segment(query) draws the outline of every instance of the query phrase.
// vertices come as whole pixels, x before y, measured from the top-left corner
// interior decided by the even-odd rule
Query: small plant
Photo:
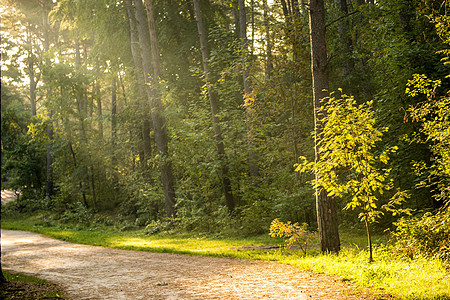
[[[285,241],[286,245],[285,246],[286,249],[290,249],[290,247],[297,244],[306,256],[307,244],[312,241],[313,234],[307,230],[307,225],[308,224],[304,223],[300,226],[297,222],[293,224],[289,221],[285,223],[275,218],[271,223],[270,227],[270,231],[269,235],[272,237],[278,237],[287,238]]]

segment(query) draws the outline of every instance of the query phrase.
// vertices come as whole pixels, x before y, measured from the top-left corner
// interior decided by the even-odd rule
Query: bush
[[[306,256],[307,245],[312,241],[313,234],[307,230],[308,225],[304,222],[301,226],[297,223],[291,224],[290,220],[286,223],[282,222],[277,219],[272,221],[270,228],[270,237],[279,237],[288,238],[285,240],[286,246],[285,246],[288,250],[291,246],[295,245],[299,246]]]
[[[403,218],[393,224],[397,227],[393,234],[395,241],[391,250],[395,253],[412,259],[421,256],[429,258],[438,258],[447,265],[450,265],[450,206],[448,205],[434,214],[429,212],[420,217],[408,218]]]
[[[246,236],[256,235],[264,233],[267,233],[267,228],[270,223],[272,219],[272,207],[270,202],[265,200],[257,200],[252,203],[242,208],[241,215],[241,220],[242,224],[240,229],[242,234]]]

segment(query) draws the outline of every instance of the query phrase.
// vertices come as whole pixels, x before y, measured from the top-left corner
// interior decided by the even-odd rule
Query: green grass
[[[3,270],[3,274],[5,277],[7,281],[18,282],[37,283],[48,283],[47,281],[40,279],[36,277],[26,275],[22,274],[15,273],[11,273],[7,271]]]
[[[413,260],[394,258],[381,246],[376,248],[374,256],[376,262],[368,263],[368,252],[361,247],[365,240],[364,234],[351,232],[345,232],[341,234],[342,242],[345,246],[339,255],[322,255],[316,246],[308,251],[306,257],[299,252],[294,251],[266,250],[250,250],[241,248],[247,246],[278,245],[283,241],[263,236],[247,238],[230,238],[210,237],[198,234],[159,234],[147,236],[143,230],[120,232],[111,227],[103,227],[99,229],[76,229],[63,228],[47,222],[37,221],[42,218],[7,218],[2,220],[2,228],[35,231],[59,239],[72,242],[122,249],[183,254],[230,257],[274,261],[292,265],[319,273],[336,275],[365,287],[370,287],[377,293],[384,294],[388,293],[401,299],[450,299],[450,272],[438,261],[432,261],[419,259]],[[383,240],[382,235],[374,239]]]

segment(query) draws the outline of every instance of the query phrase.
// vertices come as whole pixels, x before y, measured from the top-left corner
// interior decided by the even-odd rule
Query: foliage
[[[3,153],[2,176],[8,176],[7,186],[22,189],[24,209],[51,208],[66,220],[96,225],[83,219],[85,209],[96,219],[108,214],[108,223],[120,223],[119,228],[142,227],[164,221],[164,195],[158,170],[161,163],[145,95],[145,91],[131,52],[131,34],[125,1],[98,1],[78,0],[28,1],[4,1],[2,40],[2,139]],[[169,137],[168,158],[173,166],[178,216],[174,226],[179,230],[218,233],[238,231],[243,235],[265,233],[274,217],[316,227],[313,192],[308,183],[312,176],[293,171],[301,153],[312,160],[314,149],[310,133],[314,126],[311,91],[308,32],[308,12],[297,0],[284,10],[281,1],[247,1],[249,51],[247,59],[252,91],[250,103],[244,103],[238,15],[234,1],[201,1],[210,52],[213,85],[219,96],[219,115],[232,191],[236,204],[236,213],[231,217],[225,216],[220,162],[216,154],[211,117],[205,92],[198,35],[191,1],[154,1],[156,33],[160,50],[162,98],[165,107],[164,116]],[[403,205],[417,209],[427,209],[435,204],[428,196],[430,189],[445,191],[445,156],[433,154],[433,161],[427,161],[419,179],[410,170],[412,160],[419,166],[432,148],[441,151],[419,126],[425,121],[404,123],[402,108],[410,105],[430,112],[424,118],[431,120],[437,116],[438,106],[426,107],[420,95],[409,97],[404,93],[406,82],[415,73],[442,79],[434,100],[441,100],[448,84],[443,75],[446,71],[439,59],[448,55],[445,49],[435,56],[435,49],[442,49],[448,22],[443,5],[429,0],[406,2],[385,0],[359,5],[362,1],[347,1],[349,13],[346,17],[336,1],[327,2],[327,34],[331,87],[346,87],[360,104],[363,99],[373,99],[374,117],[390,131],[379,130],[384,136],[366,154],[375,159],[369,181],[358,180],[357,168],[345,167],[336,171],[336,176],[349,176],[348,170],[354,171],[347,189],[361,188],[357,198],[344,198],[337,206],[366,210],[366,217],[376,219],[382,207],[389,209],[389,200],[395,193],[393,184],[411,192],[414,200]],[[49,200],[42,199],[47,170],[52,177],[56,194]],[[249,176],[249,146],[258,159],[259,177]],[[410,144],[398,138],[415,132],[425,143]],[[33,97],[36,101],[36,116],[32,118],[29,107]],[[384,230],[392,219],[383,218],[377,229]],[[417,180],[426,182],[428,189],[414,189]],[[53,158],[53,163],[46,171],[46,154]],[[367,190],[372,191],[374,199],[364,195]],[[34,76],[36,86],[28,79]],[[54,136],[46,136],[51,128]],[[380,194],[383,185],[388,190]]]
[[[394,223],[396,230],[392,232],[394,238],[392,251],[399,255],[411,258],[423,257],[435,259],[439,259],[445,264],[450,265],[450,227],[447,225],[450,224],[450,205],[434,214],[430,212],[411,218],[403,218]]]
[[[441,200],[447,202],[450,200],[450,163],[450,96],[443,96],[438,99],[434,98],[436,90],[441,84],[441,80],[430,80],[424,75],[415,74],[413,79],[408,84],[407,93],[413,97],[419,94],[426,95],[427,101],[409,109],[410,115],[413,120],[421,123],[420,133],[416,134],[413,138],[415,141],[427,143],[432,154],[429,165],[424,162],[415,162],[415,171],[419,176],[426,172],[429,174],[426,179],[420,182],[418,186],[435,186],[434,196],[437,200]]]
[[[387,128],[378,129],[374,126],[376,121],[372,108],[372,101],[363,104],[357,105],[353,97],[344,94],[338,99],[333,95],[322,100],[323,106],[318,109],[318,113],[323,116],[323,129],[320,135],[320,142],[319,146],[320,160],[315,162],[309,162],[303,157],[304,162],[297,167],[297,171],[302,172],[310,170],[315,171],[316,179],[314,183],[315,188],[324,189],[329,196],[338,197],[350,196],[345,208],[352,209],[357,208],[361,210],[359,217],[366,225],[369,242],[369,247],[371,247],[369,224],[375,222],[386,210],[396,214],[409,211],[397,208],[408,197],[406,192],[398,191],[392,196],[387,204],[380,206],[379,201],[379,196],[394,188],[393,181],[389,176],[391,169],[385,167],[388,163],[390,154],[395,151],[397,147],[390,147],[379,153],[375,153],[375,148]]]
[[[396,223],[396,229],[393,233],[395,239],[393,251],[412,258],[419,256],[438,258],[448,265],[450,261],[450,250],[448,246],[450,242],[450,133],[450,98],[448,89],[440,93],[439,89],[443,83],[444,78],[433,80],[422,74],[414,74],[412,79],[407,83],[406,93],[411,97],[425,97],[424,101],[415,106],[411,106],[408,112],[413,121],[420,123],[420,129],[414,134],[410,140],[428,145],[431,153],[430,161],[416,161],[414,165],[415,173],[423,179],[416,186],[421,187],[433,187],[433,197],[441,203],[442,207],[436,212],[428,212],[422,215],[407,219],[402,219]],[[435,24],[437,33],[447,45],[450,45],[450,31],[448,25],[450,20],[448,16],[430,16],[431,21]],[[439,52],[448,55],[448,50]],[[448,65],[448,56],[443,59]]]
[[[301,226],[297,223],[292,224],[289,220],[287,223],[282,222],[275,218],[271,223],[270,227],[270,231],[269,235],[272,237],[278,237],[287,238],[285,241],[287,250],[294,245],[298,245],[306,256],[307,248],[308,244],[312,242],[313,234],[308,230],[308,226],[305,222]]]
[[[28,132],[34,122],[39,123],[40,121],[36,118],[32,119],[31,115],[25,107],[23,99],[20,94],[11,87],[2,83],[1,92],[2,93],[1,122],[2,158],[2,185],[4,180],[6,185],[1,187],[17,190],[21,190],[25,198],[41,197],[41,190],[45,176],[44,174],[45,170],[43,165],[45,160],[45,144],[43,140],[37,140]]]
[[[425,143],[429,146],[432,156],[429,164],[422,161],[415,163],[415,169],[419,176],[425,172],[429,174],[426,179],[419,183],[420,186],[435,186],[434,197],[438,200],[442,200],[446,202],[450,200],[450,122],[450,97],[448,89],[440,93],[439,89],[442,85],[442,79],[433,80],[422,74],[414,74],[412,79],[408,81],[406,92],[410,97],[425,97],[425,101],[420,102],[415,106],[411,106],[409,110],[411,120],[422,123],[418,133],[412,136],[414,141]],[[450,32],[449,27],[450,21],[450,17],[446,15],[432,15],[427,16],[435,26],[437,33],[447,47],[450,46]],[[444,49],[436,52],[443,55],[442,60],[446,66],[450,63],[449,57],[450,49]],[[447,72],[445,78],[450,78],[447,68]]]

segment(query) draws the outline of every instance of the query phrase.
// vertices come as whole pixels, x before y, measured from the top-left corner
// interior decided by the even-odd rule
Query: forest
[[[372,233],[392,232],[396,252],[409,256],[413,253],[450,262],[450,59],[450,1],[443,0],[311,0],[307,3],[297,0],[3,0],[1,7],[1,151],[2,189],[21,191],[13,209],[22,212],[46,211],[52,221],[81,227],[116,226],[121,230],[144,228],[152,234],[175,228],[179,231],[248,236],[270,233],[281,236],[290,230],[318,233],[322,252],[340,252],[339,230],[358,228],[367,233],[370,249]]]

